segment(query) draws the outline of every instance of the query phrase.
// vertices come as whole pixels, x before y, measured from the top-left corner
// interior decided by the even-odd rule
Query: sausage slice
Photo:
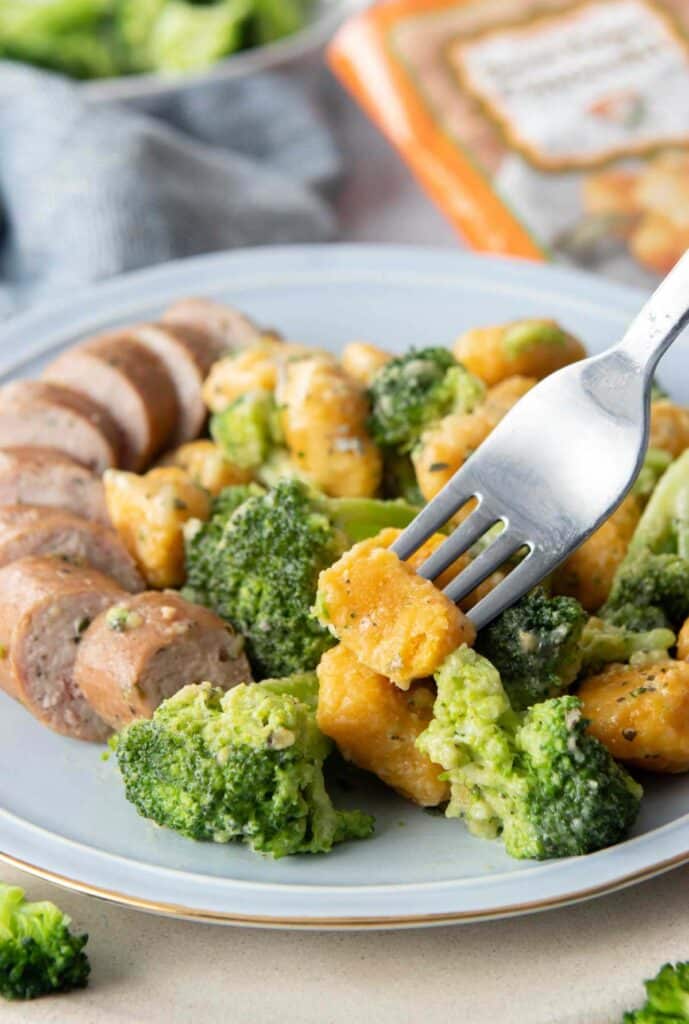
[[[218,346],[204,333],[193,328],[168,324],[143,324],[131,329],[131,336],[158,357],[165,367],[175,389],[178,408],[178,419],[172,442],[177,445],[196,439],[200,434],[206,419],[207,412],[202,395],[202,387],[209,370],[219,355]]]
[[[219,618],[209,610],[186,601],[173,591],[149,592],[128,598],[104,612],[93,622],[80,644],[75,671],[75,681],[100,717],[117,730],[136,718],[151,717],[160,703],[188,684],[209,681],[225,689],[251,680],[251,672],[242,648],[242,640]]]
[[[111,728],[92,710],[74,680],[74,664],[79,645],[88,626],[102,611],[128,596],[115,581],[93,569],[78,568],[51,557],[27,557],[0,569],[0,650],[3,656],[0,662],[0,687],[21,702],[41,722],[55,731],[81,740],[104,741]]]
[[[123,443],[121,466],[136,471],[146,467],[157,453],[167,444],[175,429],[177,417],[177,403],[173,385],[163,363],[149,349],[126,334],[117,332],[95,338],[65,352],[44,371],[44,379],[71,387],[106,407],[111,413],[121,432]]]
[[[105,524],[110,523],[106,505],[103,484],[98,476],[57,449],[49,448],[11,447],[0,450],[0,505],[30,505],[60,508]]]
[[[56,448],[98,474],[119,464],[121,437],[115,422],[103,406],[76,390],[45,381],[16,380],[0,388],[0,447],[22,447]]]
[[[56,557],[77,566],[91,566],[111,577],[125,590],[134,593],[144,590],[145,583],[134,560],[120,540],[115,530],[60,509],[22,505],[0,506],[0,568],[10,563],[31,555],[42,555]]]
[[[265,331],[244,314],[232,307],[207,298],[188,297],[175,303],[165,312],[163,319],[164,323],[194,328],[206,334],[218,347],[216,359],[225,352],[248,347],[260,341],[265,335],[273,332]]]

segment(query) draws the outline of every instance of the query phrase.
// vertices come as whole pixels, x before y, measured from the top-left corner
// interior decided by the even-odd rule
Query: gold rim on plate
[[[510,917],[562,907],[607,894],[647,880],[689,863],[689,849],[647,868],[625,875],[610,882],[564,894],[550,899],[536,900],[520,904],[473,911],[397,916],[316,918],[259,916],[235,914],[189,908],[182,905],[153,901],[102,888],[93,884],[68,877],[22,860],[10,854],[0,851],[0,861],[58,886],[129,908],[172,918],[204,923],[310,930],[356,930],[411,927],[435,924],[447,925]]]

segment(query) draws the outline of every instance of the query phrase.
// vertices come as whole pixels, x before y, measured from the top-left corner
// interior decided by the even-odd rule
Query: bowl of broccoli
[[[0,7],[0,58],[28,62],[84,81],[93,99],[125,99],[181,87],[190,79],[228,77],[264,69],[304,54],[326,41],[348,6],[341,0],[127,0],[8,0]]]

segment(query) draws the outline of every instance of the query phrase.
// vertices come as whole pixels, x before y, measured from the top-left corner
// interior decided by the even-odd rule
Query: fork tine
[[[543,579],[552,563],[537,549],[532,549],[530,553],[512,570],[510,574],[468,612],[468,616],[478,631],[483,628],[505,610],[510,607]]]
[[[489,512],[481,503],[451,534],[444,542],[421,566],[417,571],[418,575],[432,581],[438,576],[463,554],[484,534],[498,521],[499,517]]]
[[[454,514],[476,496],[476,490],[469,472],[463,466],[436,496],[422,510],[391,547],[401,560],[406,560],[432,535],[441,530]],[[479,507],[482,498],[478,495]]]
[[[516,536],[507,526],[496,540],[472,561],[444,590],[445,595],[452,601],[456,603],[469,595],[472,591],[524,545],[524,540]]]

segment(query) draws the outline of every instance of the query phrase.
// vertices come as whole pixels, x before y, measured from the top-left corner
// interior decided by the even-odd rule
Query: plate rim
[[[518,294],[556,295],[561,309],[564,299],[571,308],[599,313],[620,326],[645,298],[644,293],[582,272],[540,263],[432,247],[346,244],[325,246],[276,246],[197,256],[128,274],[81,291],[77,297],[67,297],[42,304],[0,326],[0,371],[8,372],[7,352],[16,368],[22,338],[35,336],[37,340],[22,350],[21,366],[59,342],[103,324],[104,315],[126,316],[123,299],[135,307],[163,304],[186,290],[249,292],[292,280],[393,283],[408,280],[447,288],[460,279],[464,286],[473,278],[487,291],[501,290]],[[82,879],[40,857],[27,855],[31,842],[21,831],[41,830],[24,819],[16,819],[20,838],[9,839],[8,811],[0,810],[0,823],[5,822],[4,836],[0,833],[0,860],[54,883],[139,910],[198,921],[264,927],[331,929],[379,929],[462,923],[513,916],[560,907],[627,887],[689,862],[689,814],[610,849],[575,861],[606,863],[603,880],[593,885],[560,886],[560,890],[538,899],[489,903],[477,908],[400,914],[392,913],[319,915],[311,905],[307,914],[258,914],[215,909],[144,896],[98,883],[93,873]],[[278,893],[310,892],[312,904],[331,886],[236,882],[250,892],[262,885]],[[533,871],[551,879],[572,864],[572,860],[537,865],[511,877],[508,884],[519,886],[519,878]],[[417,893],[432,884],[440,891],[462,888],[461,880],[438,883],[410,883],[388,887],[389,896],[401,889]],[[182,872],[186,880],[207,878],[231,891],[233,879]],[[91,846],[91,852],[107,866],[118,856]],[[67,837],[48,832],[54,845],[75,843]],[[652,840],[665,848],[654,856],[643,849]],[[143,862],[128,859],[131,874],[141,873]],[[482,886],[498,888],[497,876],[487,876]],[[634,846],[638,847],[624,871],[621,863]],[[382,885],[368,887],[369,892],[380,897]],[[160,875],[172,869],[148,865]],[[463,879],[465,888],[481,880]],[[51,861],[50,842],[45,855]]]

